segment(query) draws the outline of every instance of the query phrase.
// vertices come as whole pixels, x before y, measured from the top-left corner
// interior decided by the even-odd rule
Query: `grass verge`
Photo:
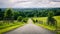
[[[35,24],[38,26],[40,26],[49,30],[54,31],[56,30],[56,28],[52,26],[50,26],[39,24]],[[60,34],[60,31],[56,31],[56,34]]]
[[[20,24],[16,24],[12,26],[2,29],[0,29],[0,34],[2,34],[6,32],[10,31],[16,28],[20,27],[24,25],[24,23],[18,23]]]
[[[38,23],[35,25],[41,26],[47,29],[51,30],[55,30],[56,29],[56,30],[60,30],[60,16],[55,16],[52,18],[55,18],[57,22],[57,29],[56,28],[52,26],[47,25],[47,17],[36,17],[38,18],[35,17],[32,19],[36,20],[37,18],[38,21],[42,21],[44,23],[42,24],[38,24]],[[56,34],[60,34],[60,31],[56,31],[59,33]]]
[[[56,29],[55,27],[51,26],[44,25],[40,24],[35,24],[37,25],[47,29],[53,31]]]

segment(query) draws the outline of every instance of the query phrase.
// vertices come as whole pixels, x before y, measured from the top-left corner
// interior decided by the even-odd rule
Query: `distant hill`
[[[11,8],[15,11],[28,11],[39,10],[60,10],[60,8]],[[2,11],[8,8],[1,8],[0,9],[2,9]]]

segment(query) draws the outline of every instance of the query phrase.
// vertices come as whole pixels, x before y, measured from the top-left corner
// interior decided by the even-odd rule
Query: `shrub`
[[[36,23],[36,19],[35,21],[32,17],[32,21],[35,23]]]
[[[23,21],[23,22],[27,23],[28,18],[24,18]]]
[[[17,21],[22,21],[23,17],[22,19],[22,16],[19,16],[17,19]]]

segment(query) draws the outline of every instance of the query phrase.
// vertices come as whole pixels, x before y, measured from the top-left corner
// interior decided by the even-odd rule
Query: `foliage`
[[[57,21],[53,18],[54,14],[51,10],[48,14],[47,24],[50,25],[54,25],[52,26],[56,25]]]
[[[11,20],[13,16],[13,14],[12,9],[7,9],[4,14],[4,18],[7,20]]]
[[[57,29],[56,28],[55,26],[47,25],[47,18],[49,17],[40,17],[36,18],[38,17],[33,18],[34,20],[39,19],[37,20],[43,21],[43,24],[36,23],[36,25],[41,26],[47,29],[55,31],[56,30],[58,30],[60,30],[60,16],[55,16],[52,18],[56,19],[57,23],[56,22],[57,28]],[[60,33],[59,31],[58,33]]]
[[[23,18],[23,22],[27,23],[28,18]]]
[[[49,11],[48,14],[48,18],[52,18],[54,16],[54,12],[53,11]]]
[[[14,20],[18,20],[16,19],[20,16],[20,12],[18,12],[14,11],[13,14],[14,12],[13,17],[14,15]]]
[[[22,19],[22,16],[19,16],[17,19],[18,21],[22,21],[23,17]]]
[[[0,8],[0,20],[3,20],[4,16],[6,19],[8,17],[9,18],[13,16],[15,21],[16,19],[17,21],[18,16],[21,16],[25,18],[26,17],[45,17],[49,15],[49,17],[53,17],[54,14],[54,16],[60,15],[60,8],[29,8],[21,9],[17,9],[11,8],[13,9],[6,8],[8,9],[4,8],[6,9],[2,8]],[[50,15],[48,14],[52,14],[52,15]],[[10,14],[10,12],[11,12],[11,13]],[[10,16],[9,17],[9,15],[10,15]]]
[[[2,26],[0,26],[0,34],[2,34],[9,31],[14,30],[16,28],[20,27],[24,25],[24,23],[17,22],[15,23],[8,23],[10,24],[6,23],[4,25],[4,22]]]
[[[2,20],[4,16],[3,14],[5,13],[1,10],[3,9],[0,9],[0,20]]]
[[[39,22],[38,21],[37,18],[35,21],[32,17],[32,21],[35,23]]]
[[[49,20],[51,19],[51,23],[53,20],[52,19],[52,17],[54,18],[54,20],[56,19],[57,20],[57,26],[60,27],[60,21],[59,21],[60,20],[60,17],[59,17],[60,16],[60,8],[27,8],[27,9],[15,9],[15,8],[12,8],[12,9],[8,8],[7,9],[6,8],[0,8],[0,19],[1,21],[0,21],[0,29],[4,29],[4,30],[2,30],[2,31],[6,31],[6,29],[3,28],[7,28],[9,30],[10,28],[9,29],[6,27],[15,26],[17,24],[21,25],[21,24],[19,24],[20,22],[18,23],[16,22],[16,23],[14,23],[13,22],[12,23],[10,22],[10,23],[6,22],[3,21],[4,18],[6,20],[8,21],[8,20],[14,21],[12,20],[12,17],[15,20],[21,21],[25,23],[27,23],[28,17],[32,18],[31,17],[36,17],[32,19],[36,23],[36,22],[39,22],[39,24],[44,23],[42,25],[44,25],[44,27],[50,28],[49,29],[55,29],[55,27],[53,26],[48,25],[48,27],[47,27],[47,18]],[[53,16],[56,16],[56,17],[53,17]],[[14,27],[11,27],[14,28]],[[60,29],[60,28],[57,28]],[[41,22],[41,21],[43,21]],[[14,17],[14,18],[13,17]],[[38,18],[37,18],[38,17]],[[1,31],[1,30],[0,30]]]
[[[32,18],[32,20],[35,24],[37,22]]]

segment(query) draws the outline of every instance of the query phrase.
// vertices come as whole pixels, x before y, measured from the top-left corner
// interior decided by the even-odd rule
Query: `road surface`
[[[31,19],[28,20],[28,24],[26,24],[26,25],[21,27],[9,32],[4,33],[6,34],[56,34],[56,33],[48,30],[44,28],[34,25]]]

